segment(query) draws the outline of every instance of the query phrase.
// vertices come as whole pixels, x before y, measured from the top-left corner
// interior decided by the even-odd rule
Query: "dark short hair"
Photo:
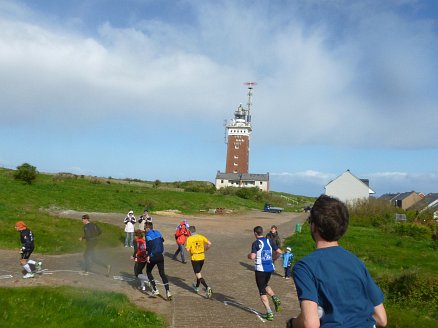
[[[145,228],[153,229],[153,223],[148,221],[146,221],[145,226]]]
[[[90,219],[88,214],[84,214],[83,216],[82,214],[82,220],[90,220]]]
[[[258,236],[262,236],[263,234],[263,227],[259,226],[255,226],[253,230],[256,235]]]
[[[189,227],[189,231],[193,233],[194,232],[196,232],[196,227],[192,225],[190,226]]]
[[[344,235],[347,230],[349,222],[349,214],[346,205],[338,199],[325,195],[321,195],[315,202],[310,212],[309,223],[313,223],[318,230],[321,237],[327,241],[337,241]]]

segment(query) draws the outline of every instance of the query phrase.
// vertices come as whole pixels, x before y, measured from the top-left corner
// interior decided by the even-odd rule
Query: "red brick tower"
[[[249,152],[250,148],[249,145],[251,130],[252,132],[250,109],[251,111],[252,92],[253,86],[257,84],[253,82],[244,83],[248,86],[248,99],[247,108],[245,108],[240,104],[234,114],[234,119],[230,120],[226,126],[227,132],[227,150],[226,169],[225,173],[243,173],[247,174],[249,169]]]

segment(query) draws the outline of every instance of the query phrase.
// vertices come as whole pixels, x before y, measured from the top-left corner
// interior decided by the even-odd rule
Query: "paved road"
[[[36,253],[34,257],[43,259],[48,274],[24,281],[21,277],[16,252],[0,251],[0,277],[11,275],[14,277],[0,279],[0,286],[57,285],[63,284],[125,293],[133,302],[146,309],[157,312],[165,317],[170,327],[284,327],[286,319],[298,313],[299,309],[294,286],[292,280],[286,280],[281,276],[283,269],[280,262],[276,264],[278,273],[271,278],[271,287],[281,299],[284,306],[283,312],[276,314],[274,322],[264,322],[253,311],[264,312],[255,283],[252,261],[246,259],[254,238],[252,230],[255,225],[262,225],[267,232],[272,224],[277,224],[280,236],[285,237],[294,233],[296,223],[303,223],[306,217],[304,214],[272,214],[255,211],[244,215],[226,215],[189,217],[189,223],[197,227],[197,231],[211,240],[213,247],[206,253],[207,257],[203,270],[203,275],[214,292],[212,300],[206,299],[203,294],[199,295],[195,294],[191,287],[194,277],[191,265],[171,260],[171,255],[176,249],[173,234],[181,216],[154,216],[155,227],[162,232],[165,238],[166,256],[165,268],[171,284],[171,289],[174,299],[171,303],[161,298],[148,295],[137,290],[138,282],[132,279],[133,262],[129,258],[133,249],[121,247],[102,251],[102,257],[112,264],[113,269],[110,278],[104,277],[104,269],[96,267],[94,273],[87,276],[80,275],[82,255],[78,254],[63,256],[46,256]],[[95,214],[92,219],[120,225],[123,215],[119,214]],[[71,213],[72,218],[80,219],[80,213]],[[160,282],[158,272],[154,272],[156,278]],[[165,289],[159,286],[163,294]]]

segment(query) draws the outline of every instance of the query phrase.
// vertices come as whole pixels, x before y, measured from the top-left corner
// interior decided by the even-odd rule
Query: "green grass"
[[[432,240],[415,238],[407,236],[400,236],[393,233],[387,232],[375,227],[361,227],[350,225],[346,235],[340,241],[340,245],[355,254],[363,261],[378,284],[384,291],[386,300],[384,305],[387,309],[389,321],[388,327],[427,327],[438,326],[438,281],[437,277],[438,267],[438,253],[435,248]],[[314,250],[314,243],[311,237],[308,224],[303,224],[301,233],[288,238],[284,244],[292,246],[296,262]]]
[[[15,221],[22,220],[26,222],[35,235],[36,245],[35,253],[56,254],[76,252],[83,250],[83,245],[78,240],[82,233],[82,226],[81,221],[61,218],[48,215],[46,210],[51,208],[62,209],[68,209],[85,212],[124,213],[131,209],[140,214],[145,207],[153,211],[168,210],[178,210],[185,214],[193,214],[213,208],[224,208],[231,209],[235,212],[244,211],[251,209],[263,209],[264,200],[243,199],[234,195],[224,195],[218,192],[213,193],[205,192],[186,192],[177,186],[184,186],[184,183],[160,183],[160,188],[152,188],[153,184],[134,180],[119,180],[91,177],[84,177],[68,174],[59,174],[53,175],[39,174],[31,186],[13,178],[13,170],[0,168],[0,248],[9,249],[18,249],[20,245],[18,235],[14,229]],[[123,229],[107,224],[101,224],[103,232],[99,243],[104,246],[116,246],[123,237]],[[278,197],[281,201],[288,202],[293,200],[293,206],[297,206],[302,202],[308,202],[310,198],[306,197],[289,195],[276,196],[269,193],[268,197]]]
[[[153,313],[145,311],[130,302],[126,296],[122,294],[109,292],[101,292],[94,290],[65,287],[28,287],[24,288],[0,288],[0,327],[43,327],[47,328],[54,327],[115,327],[165,327],[164,319]]]

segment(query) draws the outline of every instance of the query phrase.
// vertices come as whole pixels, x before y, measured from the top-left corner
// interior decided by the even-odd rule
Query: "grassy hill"
[[[157,180],[152,182],[135,179],[118,179],[81,176],[67,173],[51,174],[38,174],[37,179],[30,185],[14,179],[14,170],[0,168],[0,248],[15,248],[19,247],[17,235],[14,229],[15,221],[22,220],[27,222],[38,238],[38,252],[53,253],[75,252],[81,249],[76,241],[82,230],[81,221],[60,218],[47,214],[51,208],[89,212],[118,213],[126,213],[131,210],[138,214],[146,207],[152,212],[166,210],[177,210],[184,214],[192,214],[209,211],[207,209],[224,208],[237,212],[246,211],[250,209],[262,209],[265,202],[269,202],[274,205],[284,207],[286,211],[301,211],[304,205],[313,202],[312,198],[281,193],[264,193],[250,187],[244,190],[228,189],[218,192],[210,182],[194,181],[165,183]],[[121,229],[100,223],[105,229],[101,244],[105,246],[115,246],[123,236]]]

